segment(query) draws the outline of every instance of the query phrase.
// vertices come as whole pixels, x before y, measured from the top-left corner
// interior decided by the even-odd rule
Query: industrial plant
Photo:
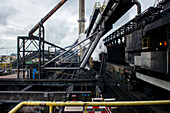
[[[61,16],[57,11],[63,9],[63,6],[67,4],[69,0],[57,0],[54,8],[47,13],[44,17],[40,17],[36,25],[32,27],[28,33],[23,36],[17,36],[17,53],[12,55],[8,58],[4,56],[0,60],[0,113],[71,113],[170,113],[170,28],[170,0],[155,0],[155,5],[150,7],[143,11],[141,6],[144,5],[137,0],[96,0],[93,10],[91,10],[90,17],[85,17],[86,13],[86,0],[77,0],[79,17],[77,21],[78,27],[78,36],[74,42],[64,47],[62,47],[55,43],[48,41],[50,37],[46,37],[46,27],[44,26],[45,22],[55,14]],[[135,6],[136,13],[134,17],[117,28],[114,28],[115,23],[119,21],[126,13]],[[88,26],[85,26],[87,21],[89,21]]]

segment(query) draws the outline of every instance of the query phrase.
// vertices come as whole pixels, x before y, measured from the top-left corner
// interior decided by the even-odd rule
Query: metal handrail
[[[155,101],[127,101],[111,102],[77,102],[79,101],[71,102],[47,102],[43,101],[37,102],[22,102],[20,103],[9,112],[10,113],[15,113],[21,108],[24,106],[46,106],[50,108],[49,111],[49,113],[53,113],[53,107],[56,106],[136,106],[151,105],[157,105],[166,104],[170,104],[170,100],[157,100]]]

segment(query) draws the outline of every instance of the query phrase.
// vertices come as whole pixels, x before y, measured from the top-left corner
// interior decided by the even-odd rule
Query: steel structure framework
[[[39,32],[37,36],[25,37],[18,37],[17,46],[17,59],[18,57],[17,63],[17,67],[18,71],[17,75],[18,79],[20,78],[24,79],[26,78],[30,79],[28,78],[30,77],[26,76],[26,72],[28,69],[37,68],[39,72],[38,78],[41,79],[41,78],[45,78],[45,76],[43,76],[44,70],[42,70],[42,64],[43,66],[45,62],[45,58],[49,58],[48,56],[50,52],[50,50],[49,50],[45,52],[45,44],[49,46],[56,48],[54,49],[58,48],[64,51],[66,50],[58,46],[47,41],[45,41],[45,32],[43,24],[41,23],[39,26]],[[27,64],[27,62],[31,60],[38,58],[36,59],[38,59],[37,63],[36,63],[33,65]],[[56,51],[52,53],[54,54],[55,57]],[[27,73],[27,75],[28,75],[28,71]]]
[[[105,59],[103,55],[102,61],[103,61],[100,72],[99,74],[95,72],[95,76],[88,78],[85,68],[87,65],[89,59],[94,50],[102,36],[106,34],[112,27],[112,25],[130,9],[136,2],[129,0],[109,0],[105,8],[99,13],[93,15],[98,16],[90,22],[90,26],[87,32],[87,37],[80,42],[76,41],[73,45],[69,46],[66,48],[62,48],[56,45],[45,40],[45,29],[43,24],[56,10],[64,4],[68,0],[63,0],[52,10],[30,31],[28,36],[24,37],[18,37],[17,46],[17,55],[18,59],[17,64],[18,76],[18,80],[1,80],[1,86],[7,85],[12,82],[12,85],[1,91],[0,94],[8,100],[37,100],[35,99],[41,100],[45,99],[50,100],[54,100],[54,98],[65,101],[62,97],[70,97],[69,94],[80,94],[82,93],[93,94],[95,98],[100,96],[95,94],[101,94],[101,89],[97,87],[101,85],[100,80],[101,74],[104,74],[104,62],[106,62],[106,57]],[[35,75],[35,79],[31,79],[33,75],[28,73],[32,73],[33,69],[38,69],[37,75]],[[78,51],[84,51],[81,59],[79,62],[78,55]],[[84,47],[78,49],[78,46],[84,42]],[[34,36],[33,34],[38,28],[38,35]],[[32,61],[33,59],[35,63],[29,65],[28,61]],[[74,87],[78,87],[77,91],[73,91],[72,85]],[[55,87],[59,87],[64,88],[58,91]],[[56,50],[51,52],[50,48],[54,48]],[[51,46],[46,50],[46,45]],[[35,95],[39,95],[37,99]],[[14,90],[10,90],[14,88]],[[13,97],[17,96],[17,98]]]
[[[44,60],[45,58],[44,53],[45,49],[45,45],[46,43],[44,39],[44,35],[43,18],[42,21],[38,23],[39,27],[39,30],[38,37],[29,37],[33,35],[28,35],[30,36],[26,38],[20,37],[18,37],[18,78],[21,78],[19,74],[21,67],[23,73],[22,78],[25,78],[26,58],[26,52],[27,54],[30,52],[34,52],[36,51],[27,50],[31,44],[32,43],[37,49],[39,62],[38,63],[38,74],[39,74],[38,78],[46,78],[46,70],[54,70],[58,69],[63,70],[75,70],[84,69],[90,57],[98,43],[102,36],[106,33],[112,28],[111,24],[113,24],[136,3],[136,0],[132,2],[133,1],[127,0],[119,1],[114,1],[110,0],[106,6],[101,13],[98,13],[97,18],[93,21],[90,23],[91,29],[88,29],[87,36],[84,40],[71,46],[68,50],[64,51],[60,54],[51,59],[46,62]],[[80,61],[76,66],[71,67],[69,67],[73,65],[70,65],[67,67],[65,64],[63,68],[61,65],[60,65],[56,67],[55,63],[58,62],[62,63],[60,62],[64,59],[69,61],[72,57],[73,58],[71,54],[75,54],[76,55],[78,51],[82,51],[81,50],[77,48],[80,44],[85,43],[85,42],[88,47],[84,47],[85,51]],[[26,46],[27,40],[31,40],[31,43]],[[112,6],[115,6],[114,10],[112,10]],[[113,15],[118,15],[113,19]],[[55,44],[47,43],[52,46]],[[87,43],[86,41],[89,41],[90,39],[90,43]],[[35,40],[39,41],[36,44]],[[20,40],[22,40],[22,42],[20,45]],[[125,8],[122,9],[123,5]],[[38,28],[36,24],[36,29]],[[61,49],[63,48],[58,47]]]

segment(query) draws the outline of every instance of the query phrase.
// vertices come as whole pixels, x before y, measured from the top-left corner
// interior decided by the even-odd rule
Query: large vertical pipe
[[[79,34],[86,32],[85,31],[85,0],[79,0],[79,21],[78,19],[79,25]]]
[[[78,19],[79,27],[79,32],[78,30],[79,38],[79,42],[82,40],[80,36],[80,34],[85,33],[85,0],[79,0],[79,21]],[[80,51],[79,53],[79,57],[81,60],[82,54],[82,48],[80,44],[79,46]]]

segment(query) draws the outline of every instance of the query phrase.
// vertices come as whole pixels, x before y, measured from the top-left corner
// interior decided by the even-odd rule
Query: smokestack
[[[79,21],[78,19],[79,25],[79,34],[86,32],[85,31],[85,0],[79,0]]]
[[[84,37],[82,37],[85,32],[85,0],[79,0],[79,21],[78,19],[79,27],[79,32],[78,30],[79,38],[79,42],[84,39],[82,38]],[[79,60],[80,62],[83,53],[82,49],[82,45],[78,45],[80,46],[78,47],[80,51],[79,50],[78,56],[79,54]]]

